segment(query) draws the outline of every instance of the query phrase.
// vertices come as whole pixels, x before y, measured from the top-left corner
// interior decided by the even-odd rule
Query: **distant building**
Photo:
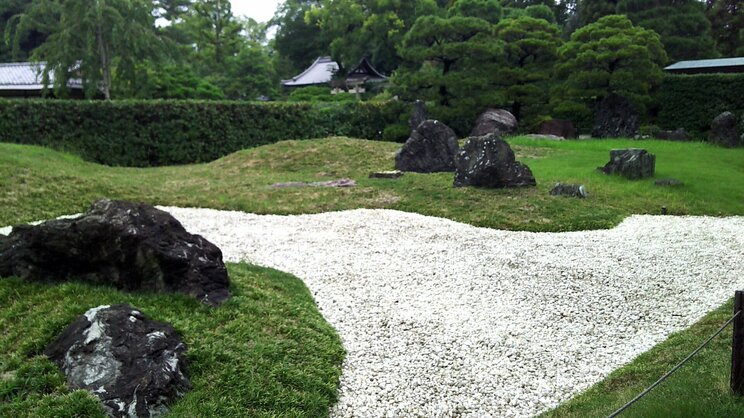
[[[46,64],[45,62],[18,62],[16,63],[4,63],[0,64],[0,97],[9,98],[32,98],[41,97],[44,89],[46,87],[51,91],[54,81],[53,74],[49,74],[50,84],[44,87],[42,80],[42,73]],[[68,83],[71,98],[84,98],[84,93],[82,82],[80,79],[71,79]]]
[[[677,74],[698,74],[721,73],[744,73],[744,57],[738,57],[736,58],[712,59],[701,60],[681,61],[669,66],[665,67],[664,70],[670,73]]]
[[[291,79],[282,81],[282,85],[286,87],[302,87],[322,85],[328,85],[339,68],[339,65],[328,56],[323,56],[317,58],[313,64],[303,72]]]
[[[389,79],[374,68],[367,58],[363,58],[357,66],[349,72],[346,81],[347,86],[352,86],[369,83],[378,83],[387,81]]]

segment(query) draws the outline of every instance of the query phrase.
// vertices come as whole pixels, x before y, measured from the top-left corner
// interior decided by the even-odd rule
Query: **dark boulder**
[[[408,122],[408,125],[411,131],[416,130],[421,123],[427,120],[427,114],[426,107],[424,102],[420,100],[416,100],[413,105],[413,109],[412,114]]]
[[[102,200],[94,203],[86,213],[77,218],[48,221],[36,226],[23,225],[14,227],[9,237],[0,235],[0,276],[17,276],[23,279],[37,281],[78,279],[96,284],[110,285],[128,291],[139,290],[182,293],[193,296],[207,304],[218,305],[229,297],[229,280],[220,249],[202,237],[188,233],[178,221],[168,213],[147,205],[120,201]]]
[[[654,138],[663,140],[678,141],[685,142],[690,141],[691,138],[689,133],[683,128],[680,128],[676,130],[663,130],[658,132],[654,134]]]
[[[550,190],[549,194],[555,196],[564,196],[571,197],[586,198],[588,195],[585,189],[584,185],[567,184],[558,183]]]
[[[495,134],[500,136],[517,134],[518,122],[514,115],[508,111],[503,109],[487,109],[476,119],[474,128],[470,131],[470,137],[476,137],[491,134]]]
[[[572,122],[568,120],[553,119],[551,120],[545,121],[540,124],[537,130],[537,134],[542,135],[551,135],[564,138],[577,138],[577,131]]]
[[[168,324],[149,320],[139,311],[128,305],[102,306],[90,309],[69,326],[45,349],[44,353],[59,366],[72,389],[84,389],[90,391],[101,400],[108,415],[114,417],[152,417],[167,413],[169,404],[190,389],[190,383],[186,375],[186,347],[174,329]]]
[[[711,128],[709,135],[709,142],[726,147],[736,147],[742,144],[738,131],[736,118],[732,112],[723,112],[712,121]]]
[[[600,102],[595,109],[595,116],[594,125],[592,131],[592,136],[598,138],[612,138],[623,137],[632,138],[638,135],[640,127],[640,118],[632,103],[627,98],[612,94]]]
[[[536,182],[531,170],[525,165],[515,161],[515,155],[509,145],[496,134],[469,138],[458,154],[456,160],[456,173],[454,183],[454,187],[474,186],[479,187],[498,188],[536,186]]]
[[[607,174],[619,174],[629,179],[639,179],[653,177],[655,172],[655,155],[649,153],[645,150],[641,149],[626,149],[622,150],[610,150],[610,161],[603,167],[597,168]]]
[[[454,171],[454,158],[458,148],[457,138],[455,132],[445,124],[435,120],[427,120],[420,124],[417,129],[412,132],[411,136],[395,156],[395,170],[424,173],[443,172],[449,172]]]

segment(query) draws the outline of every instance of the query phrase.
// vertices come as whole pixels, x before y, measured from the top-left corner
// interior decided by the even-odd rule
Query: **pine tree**
[[[634,25],[627,17],[620,15],[609,15],[572,33],[571,40],[558,49],[559,63],[556,67],[557,77],[560,82],[553,90],[552,101],[557,114],[578,121],[590,117],[593,105],[611,94],[616,94],[632,100],[641,114],[649,101],[651,89],[659,84],[663,76],[661,66],[668,60],[658,34],[650,30]]]
[[[511,111],[524,127],[538,123],[540,116],[547,116],[548,94],[554,66],[557,60],[557,49],[561,45],[560,32],[557,26],[543,19],[537,19],[525,16],[517,19],[507,19],[498,24],[495,29],[495,35],[504,45],[504,65],[500,65],[492,75],[495,88],[501,91]]]
[[[445,18],[434,16],[425,16],[419,18],[405,36],[399,50],[404,63],[394,75],[395,92],[405,99],[411,100],[420,99],[432,103],[432,113],[461,134],[466,134],[470,124],[477,114],[485,108],[505,101],[502,94],[490,88],[493,72],[502,54],[502,43],[493,35],[493,26],[487,21],[479,18],[456,16]]]
[[[661,36],[661,40],[671,61],[711,58],[717,56],[715,49],[715,43],[710,34],[710,23],[706,17],[704,5],[696,0],[622,0],[618,3],[617,12],[627,15],[634,24],[655,31]]]

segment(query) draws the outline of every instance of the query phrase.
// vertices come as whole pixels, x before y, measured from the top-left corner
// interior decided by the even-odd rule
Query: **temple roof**
[[[339,69],[339,65],[328,56],[323,56],[317,58],[310,67],[300,74],[288,80],[283,80],[282,83],[285,86],[305,86],[323,84],[330,82],[335,72]]]
[[[0,64],[0,90],[12,90],[19,91],[42,90],[45,86],[43,85],[41,73],[46,66],[46,62],[19,62],[15,63],[6,63]],[[68,83],[68,87],[74,89],[82,89],[82,83],[80,79],[71,79]],[[54,81],[54,75],[50,71],[50,85],[46,87],[51,87]]]
[[[367,58],[363,58],[357,66],[350,71],[346,79],[346,84],[354,84],[368,82],[377,82],[386,80],[388,78],[374,68]]]
[[[704,73],[727,72],[744,72],[744,57],[739,57],[735,58],[712,59],[700,60],[681,61],[666,67],[663,69],[670,72],[683,73]]]

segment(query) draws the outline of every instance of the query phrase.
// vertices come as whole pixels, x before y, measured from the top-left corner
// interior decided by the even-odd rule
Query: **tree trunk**
[[[100,60],[102,71],[102,88],[105,100],[111,100],[111,77],[110,58],[108,53],[108,49],[103,36],[103,30],[99,22],[96,29],[96,40],[98,45]]]

